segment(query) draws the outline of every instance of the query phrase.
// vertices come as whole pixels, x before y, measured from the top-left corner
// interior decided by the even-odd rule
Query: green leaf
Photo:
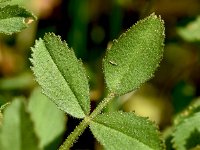
[[[82,62],[77,59],[72,49],[69,49],[66,43],[61,41],[59,37],[52,34],[46,34],[43,40],[36,41],[35,48],[32,49],[33,53],[32,55],[33,59],[31,60],[33,64],[32,69],[36,77],[36,79],[41,86],[44,93],[46,95],[62,110],[77,118],[82,118],[89,114],[90,110],[89,89],[88,81],[86,76],[85,71],[82,65]]]
[[[199,144],[200,145],[199,139],[200,137],[200,129],[199,125],[200,125],[199,119],[200,115],[200,98],[196,99],[183,111],[176,116],[174,120],[174,124],[175,132],[174,131],[172,135],[173,137],[172,142],[174,147],[178,149],[191,149],[195,147]]]
[[[183,121],[185,119],[189,118],[189,117],[194,115],[196,112],[200,112],[200,103],[199,105],[200,99],[197,99],[194,104],[192,104],[187,108],[176,116],[174,119],[174,124],[176,125]]]
[[[199,142],[200,136],[200,112],[198,112],[191,115],[189,115],[189,117],[183,120],[177,125],[176,126],[175,132],[174,132],[172,141],[173,143],[173,147],[178,150],[186,150],[191,149],[197,146],[198,145],[200,145],[200,140]]]
[[[26,8],[28,2],[30,5],[30,0],[0,0],[0,7],[2,7],[8,5],[17,5],[22,6]]]
[[[15,32],[18,32],[27,27],[28,27],[28,23],[29,24],[36,19],[35,16],[25,9],[16,5],[8,5],[4,7],[0,7],[0,33],[11,34]]]
[[[16,99],[5,109],[3,119],[3,124],[0,131],[0,149],[3,150],[39,150],[39,142],[34,131],[34,129],[33,122],[32,122],[28,113],[25,109],[23,101],[22,100],[24,99]]]
[[[159,63],[162,57],[163,52],[164,40],[164,23],[160,18],[153,14],[150,15],[150,16],[140,21],[133,26],[126,32],[120,36],[118,40],[114,40],[112,47],[108,50],[103,62],[103,67],[105,75],[105,79],[109,90],[114,93],[121,95],[131,91],[139,87],[143,83],[152,77],[154,72],[159,65]]]
[[[162,130],[162,137],[164,138],[165,144],[165,149],[168,150],[173,150],[173,147],[171,142],[172,138],[172,135],[174,130],[172,129],[174,129],[171,125],[170,127],[167,127],[166,130],[165,128],[163,132]]]
[[[177,28],[178,34],[185,40],[191,42],[200,41],[200,16],[199,15],[196,19],[196,20],[193,21],[188,24],[184,27],[181,27]]]
[[[7,2],[12,0],[0,0],[0,4],[1,3]]]
[[[19,90],[29,89],[31,88],[36,85],[35,84],[35,83],[33,79],[33,74],[32,76],[31,72],[24,72],[20,74],[12,77],[4,78],[0,79],[0,90],[2,91]]]
[[[91,122],[90,127],[91,130],[94,135],[97,139],[106,149],[113,150],[128,150],[132,149],[139,150],[163,150],[163,144],[159,137],[159,135],[157,129],[153,123],[152,123],[148,120],[142,117],[139,117],[132,113],[116,112],[111,112],[113,113],[102,114],[98,116]]]
[[[2,125],[3,115],[0,109],[0,128]]]
[[[0,106],[0,111],[4,110],[9,104],[10,106],[10,102],[8,102]]]
[[[31,117],[35,124],[35,129],[37,134],[40,139],[40,147],[44,148],[45,147],[47,146],[57,138],[63,134],[65,130],[66,120],[65,113],[60,110],[58,110],[56,106],[45,96],[42,94],[40,89],[38,88],[34,90],[29,100],[29,103],[28,108],[31,115]],[[59,147],[55,147],[56,150]]]
[[[0,0],[0,5],[1,7],[7,5],[8,5],[8,3],[12,0]]]
[[[1,128],[3,117],[3,115],[2,110],[3,110],[11,103],[6,103],[2,105],[1,104],[0,111],[0,126]]]

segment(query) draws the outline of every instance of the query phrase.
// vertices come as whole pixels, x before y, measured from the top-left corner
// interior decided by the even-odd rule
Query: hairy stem
[[[71,146],[72,148],[73,144],[78,138],[87,127],[89,123],[88,119],[89,120],[86,116],[84,120],[82,120],[82,121],[74,130],[67,138],[64,143],[60,146],[59,150],[69,150],[70,148]]]
[[[75,141],[76,143],[76,139],[77,141],[79,137],[88,126],[93,119],[99,114],[100,114],[102,110],[115,96],[112,92],[111,94],[110,94],[105,98],[104,99],[96,108],[90,115],[91,116],[86,116],[82,121],[74,130],[67,138],[64,143],[60,146],[59,150],[69,150],[73,145]]]
[[[90,117],[90,120],[94,119],[97,115],[101,113],[102,109],[106,106],[107,106],[107,105],[115,96],[115,94],[111,93],[105,98],[104,99],[96,108],[91,114],[89,117]]]

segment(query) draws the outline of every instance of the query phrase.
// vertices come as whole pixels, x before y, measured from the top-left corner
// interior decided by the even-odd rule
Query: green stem
[[[74,130],[67,138],[64,143],[60,146],[59,150],[69,150],[73,145],[73,144],[83,132],[94,118],[99,114],[100,114],[102,110],[115,96],[112,92],[111,94],[110,94],[105,98],[104,99],[96,108],[90,115],[91,116],[86,116],[82,121]]]
[[[115,96],[115,94],[113,93],[111,93],[105,98],[104,99],[96,108],[91,114],[90,116],[89,116],[91,120],[95,118],[97,115],[101,113],[102,109],[106,106],[107,106],[107,105]]]
[[[89,123],[88,119],[85,119],[88,117],[85,117],[84,121],[83,119],[82,121],[74,130],[67,138],[64,143],[60,146],[59,150],[69,150],[70,148],[71,146],[72,148],[73,144],[78,138],[87,127]]]

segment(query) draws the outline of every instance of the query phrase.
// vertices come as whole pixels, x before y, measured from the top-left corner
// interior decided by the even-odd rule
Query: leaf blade
[[[19,32],[29,26],[28,25],[29,23],[37,19],[36,18],[36,17],[28,11],[27,10],[23,8],[18,6],[19,5],[7,5],[4,7],[0,7],[0,33],[11,34],[17,32]]]
[[[37,134],[40,139],[40,147],[44,148],[46,147],[57,138],[63,134],[65,130],[66,120],[64,112],[60,110],[58,110],[56,106],[45,96],[41,93],[41,89],[40,88],[36,88],[32,93],[29,99],[28,107],[31,117],[35,124],[35,130]],[[59,147],[52,147],[52,149],[56,149]]]
[[[200,114],[200,106],[198,103],[195,107],[195,105],[191,105],[187,110],[183,111],[183,112],[180,116],[176,118],[175,122],[176,124],[175,129],[172,135],[173,136],[172,141],[173,146],[175,149],[179,149],[183,150],[192,149],[196,146],[200,144],[199,140],[200,136],[200,120],[199,122]]]
[[[11,0],[0,0],[0,7],[2,7],[9,4]]]
[[[4,113],[3,124],[1,128],[0,137],[0,149],[5,150],[28,150],[26,149],[33,150],[40,150],[39,145],[38,139],[34,131],[34,127],[29,115],[28,112],[26,112],[22,99],[16,99],[5,109]]]
[[[105,148],[110,150],[119,149],[150,149],[161,149],[163,148],[158,134],[155,126],[151,123],[145,119],[137,116],[132,113],[113,112],[106,114],[102,114],[98,116],[94,119],[90,125],[90,128],[92,132],[97,139]],[[151,141],[148,139],[152,139]]]
[[[121,95],[131,91],[139,87],[143,83],[152,77],[154,72],[158,66],[160,61],[162,57],[164,43],[164,24],[160,17],[153,14],[148,17],[140,21],[129,29],[129,30],[120,36],[118,40],[114,40],[112,47],[108,50],[106,55],[103,61],[103,67],[106,81],[108,89],[112,92],[116,94]]]
[[[177,33],[185,40],[189,42],[196,42],[200,41],[200,35],[199,37],[200,31],[200,16],[196,16],[198,17],[193,21],[189,23],[184,27],[178,27],[177,29]]]
[[[53,34],[46,34],[43,41],[42,39],[36,42],[35,48],[32,48],[33,53],[32,54],[32,60],[33,65],[32,69],[36,77],[36,79],[42,88],[43,92],[48,97],[62,110],[73,116],[78,118],[82,118],[89,114],[90,110],[89,92],[89,88],[88,81],[81,63],[77,60],[73,51],[69,49],[66,43],[61,41],[60,38]]]

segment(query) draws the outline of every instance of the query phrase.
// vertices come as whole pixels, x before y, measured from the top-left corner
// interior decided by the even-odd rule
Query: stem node
[[[60,146],[59,150],[68,150],[72,147],[75,142],[83,132],[88,126],[93,119],[99,114],[100,114],[102,110],[115,96],[115,94],[114,93],[110,93],[96,108],[90,115],[91,116],[85,116],[85,117],[80,123],[74,130],[67,138],[64,143]]]

